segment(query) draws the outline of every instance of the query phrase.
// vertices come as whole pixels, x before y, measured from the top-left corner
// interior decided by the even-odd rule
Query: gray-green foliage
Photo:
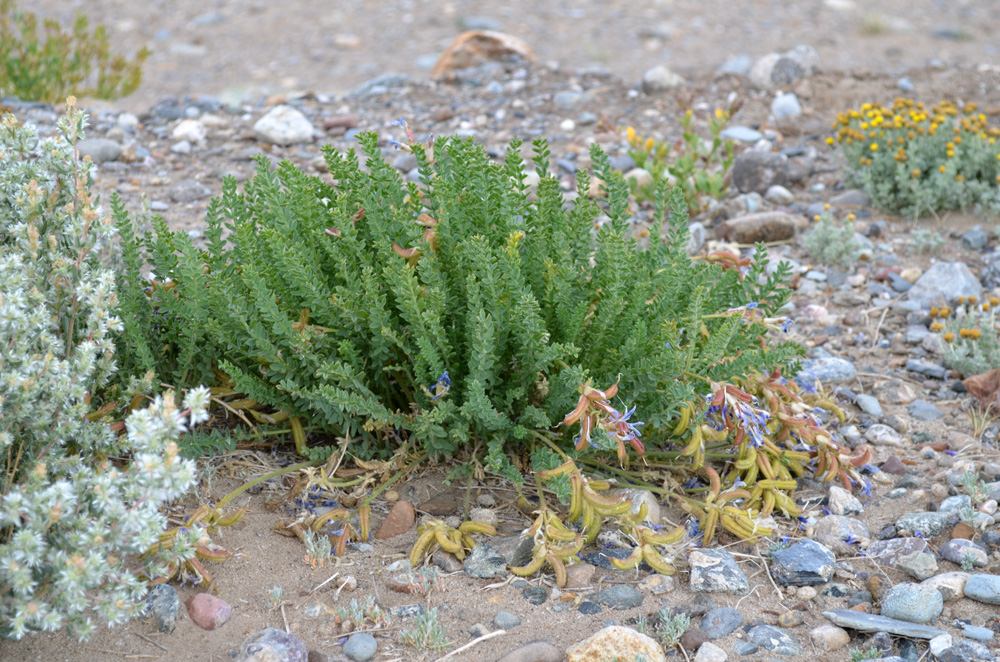
[[[56,137],[39,139],[33,126],[21,126],[13,115],[3,115],[0,127],[0,470],[0,636],[19,638],[32,630],[66,630],[83,639],[94,630],[94,617],[112,625],[136,614],[147,588],[138,571],[154,572],[167,557],[156,555],[150,568],[126,560],[126,555],[144,551],[166,527],[159,506],[183,493],[195,480],[194,464],[178,457],[177,439],[187,426],[203,418],[208,392],[202,389],[188,396],[185,406],[192,408],[189,420],[171,403],[159,399],[148,409],[134,412],[127,420],[127,435],[116,436],[106,423],[90,420],[95,399],[116,371],[114,333],[119,328],[114,274],[100,262],[100,255],[113,239],[114,227],[91,196],[93,165],[79,159],[73,147],[83,134],[87,118],[71,105]],[[200,533],[194,529],[178,538],[175,553],[193,555],[192,543]]]
[[[684,613],[675,613],[669,608],[658,610],[657,614],[659,622],[656,628],[656,634],[665,650],[669,650],[678,644],[682,635],[687,631],[690,626],[690,617]]]
[[[943,323],[943,332],[953,334],[953,340],[942,342],[943,356],[945,364],[966,376],[979,375],[1000,367],[1000,340],[996,328],[996,307],[987,312],[978,311],[975,306],[970,306],[971,310],[960,309]],[[962,334],[962,329],[978,332],[978,336]]]
[[[935,253],[945,244],[945,240],[940,233],[924,228],[919,228],[911,231],[911,251],[919,253]]]
[[[855,226],[853,221],[847,219],[841,227],[836,224],[831,214],[825,212],[813,229],[804,237],[803,242],[806,248],[815,259],[824,264],[833,265],[848,269],[854,265],[864,252],[865,246],[855,237]]]
[[[399,635],[400,641],[418,648],[439,651],[443,651],[450,645],[447,639],[444,626],[437,620],[437,608],[425,610],[413,617],[413,628],[402,630]]]
[[[607,386],[621,377],[620,393],[639,408],[649,434],[664,432],[682,404],[708,388],[688,372],[717,380],[789,364],[800,350],[782,342],[761,348],[765,325],[730,309],[755,301],[762,315],[773,314],[787,299],[785,267],[768,279],[762,250],[744,273],[687,257],[686,207],[680,192],[657,194],[657,218],[668,219],[668,239],[642,251],[631,237],[628,188],[597,147],[593,151],[596,174],[608,184],[607,207],[582,196],[567,210],[558,181],[548,171],[548,147],[536,142],[537,200],[530,199],[518,143],[512,143],[502,164],[491,161],[483,148],[470,141],[446,138],[435,143],[433,163],[420,145],[413,146],[424,186],[405,184],[382,156],[375,134],[361,135],[365,168],[352,152],[323,151],[336,186],[307,175],[286,161],[275,169],[263,159],[242,193],[231,178],[209,208],[204,251],[157,220],[155,236],[138,238],[123,211],[117,206],[129,287],[122,293],[125,329],[122,350],[132,374],[153,370],[176,385],[210,379],[213,359],[239,390],[262,402],[354,439],[352,453],[376,453],[401,429],[431,453],[450,453],[475,441],[485,442],[488,465],[517,480],[505,452],[538,429],[551,429],[574,405],[584,380]],[[139,270],[147,259],[158,279],[144,292]],[[579,173],[578,190],[589,190],[589,176]],[[595,222],[604,210],[610,219],[595,231]]]

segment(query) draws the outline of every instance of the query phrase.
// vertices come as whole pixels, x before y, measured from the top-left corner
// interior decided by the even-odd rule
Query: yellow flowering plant
[[[939,333],[943,341],[942,346],[945,363],[966,376],[981,374],[1000,366],[1000,339],[997,332],[997,310],[1000,305],[1000,297],[990,296],[981,301],[975,296],[957,298],[954,307],[932,308],[929,313],[935,320],[930,327],[933,332]]]
[[[1000,147],[997,141],[1000,129],[991,127],[974,102],[961,105],[946,100],[929,107],[910,99],[897,98],[890,107],[865,102],[860,108],[839,113],[832,126],[834,134],[826,140],[829,145],[840,147],[848,161],[847,172],[849,183],[865,188],[876,207],[914,217],[949,209],[970,209],[993,216],[1000,214]]]

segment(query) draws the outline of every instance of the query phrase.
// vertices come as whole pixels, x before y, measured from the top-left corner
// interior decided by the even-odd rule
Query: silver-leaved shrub
[[[31,630],[66,630],[83,640],[93,632],[96,619],[115,625],[138,613],[148,584],[141,576],[154,577],[165,562],[190,554],[200,531],[192,530],[169,552],[139,563],[136,555],[155,543],[167,524],[159,506],[181,495],[195,481],[195,464],[178,457],[177,440],[184,430],[205,418],[209,393],[204,389],[191,390],[178,410],[172,397],[159,398],[147,409],[134,411],[126,422],[126,434],[116,435],[108,424],[92,420],[93,401],[115,372],[114,333],[120,328],[113,272],[101,265],[101,254],[109,250],[115,230],[90,193],[94,166],[74,149],[86,126],[86,117],[71,98],[57,135],[40,139],[34,126],[20,125],[11,113],[0,118],[0,470],[0,635],[19,639]]]

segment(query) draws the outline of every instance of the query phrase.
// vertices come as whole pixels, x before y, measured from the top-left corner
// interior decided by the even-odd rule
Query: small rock
[[[804,386],[815,387],[815,381],[819,380],[824,385],[844,382],[854,379],[857,371],[853,364],[845,359],[835,357],[825,358],[808,359],[802,362],[802,368],[795,381]]]
[[[642,84],[643,91],[649,94],[672,90],[684,85],[685,81],[683,77],[671,71],[666,66],[658,65],[644,72]]]
[[[628,609],[640,605],[644,598],[643,594],[632,586],[621,584],[601,590],[592,596],[592,600],[597,603],[611,608],[622,609]]]
[[[720,607],[709,612],[703,616],[699,627],[707,634],[710,639],[717,639],[726,636],[742,626],[744,618],[741,612],[735,609],[727,607]]]
[[[642,168],[634,168],[623,175],[624,179],[640,191],[648,187],[653,184],[653,176],[646,170]]]
[[[736,125],[727,127],[720,132],[720,136],[724,139],[733,140],[749,143],[756,143],[765,137],[762,133],[748,127]]]
[[[693,592],[721,592],[743,594],[749,592],[749,582],[731,554],[723,549],[695,549],[688,554],[688,561],[690,568],[690,587]]]
[[[645,658],[646,662],[665,662],[665,656],[659,644],[653,639],[630,628],[618,626],[609,626],[591,636],[568,648],[566,652],[568,662],[589,662],[608,659],[631,660]]]
[[[255,123],[253,128],[259,140],[278,145],[288,145],[313,142],[314,128],[308,118],[295,108],[285,105],[279,105],[272,109]]]
[[[923,400],[918,399],[907,405],[907,410],[911,417],[920,421],[928,421],[937,419],[944,416],[944,412],[934,405]]]
[[[706,642],[698,648],[696,655],[693,658],[694,662],[726,662],[728,657],[725,651],[721,648],[710,642]]]
[[[823,616],[839,626],[864,632],[878,632],[882,631],[899,636],[930,639],[945,633],[940,629],[888,617],[884,615],[874,615],[848,609],[826,611],[822,612]]]
[[[199,593],[187,600],[186,605],[189,616],[194,623],[206,630],[213,630],[225,624],[231,618],[232,610],[229,604],[217,597],[209,593]]]
[[[778,627],[789,628],[796,627],[805,621],[804,612],[798,610],[791,610],[781,613],[777,620]]]
[[[935,556],[928,552],[915,552],[913,553],[900,556],[895,562],[894,567],[902,570],[915,579],[919,581],[925,580],[935,575],[938,570],[938,565]]]
[[[585,615],[596,615],[602,611],[602,607],[595,602],[587,601],[582,601],[578,608],[578,613]]]
[[[881,405],[876,397],[866,394],[857,394],[855,398],[855,402],[862,411],[872,416],[877,417],[882,416],[883,412]]]
[[[885,381],[874,389],[876,395],[881,402],[889,404],[907,404],[920,397],[921,392],[918,387],[898,379],[893,378]]]
[[[243,641],[236,662],[308,662],[308,652],[306,646],[300,639],[277,628],[267,628],[250,636]]]
[[[567,579],[565,589],[574,589],[589,586],[592,578],[597,568],[590,563],[578,563],[566,567]]]
[[[927,623],[941,614],[943,607],[943,599],[940,593],[934,588],[922,584],[902,583],[891,588],[886,595],[882,602],[881,614],[886,617],[916,623]]]
[[[180,601],[176,590],[171,584],[158,584],[151,587],[146,598],[146,613],[152,615],[156,621],[160,632],[171,634],[175,630],[179,613]]]
[[[563,658],[563,654],[560,648],[549,642],[544,640],[529,643],[518,648],[509,653],[496,662],[561,662]]]
[[[791,238],[795,232],[795,219],[793,215],[783,212],[761,212],[730,219],[724,222],[720,229],[721,235],[725,240],[740,243],[749,243],[781,241]]]
[[[502,32],[491,30],[469,30],[459,35],[445,50],[438,59],[431,72],[431,77],[435,79],[444,79],[453,78],[458,71],[477,66],[486,62],[513,59],[523,60],[526,64],[536,59],[533,49],[523,40]]]
[[[493,526],[497,524],[498,519],[496,513],[492,509],[486,508],[473,508],[470,512],[469,518],[471,521],[484,523]]]
[[[977,573],[970,575],[965,585],[964,590],[965,597],[980,602],[990,604],[1000,605],[1000,575],[994,575]]]
[[[900,476],[906,475],[906,467],[897,455],[891,455],[886,461],[881,464],[879,468],[884,473]]]
[[[878,423],[871,426],[865,433],[864,438],[871,443],[878,446],[891,446],[896,447],[901,445],[902,440],[899,434],[893,428],[884,424]]]
[[[831,512],[836,515],[858,515],[864,513],[864,508],[861,502],[848,491],[841,487],[837,486],[831,486],[828,495],[828,507]]]
[[[78,141],[77,145],[77,149],[81,156],[89,156],[94,163],[99,164],[118,160],[122,152],[122,146],[116,141],[104,138],[89,138]]]
[[[415,519],[415,513],[413,505],[408,502],[403,500],[399,500],[394,503],[390,509],[384,521],[374,535],[375,539],[384,540],[392,538],[407,532],[414,525]]]
[[[653,573],[642,580],[641,584],[642,590],[647,591],[655,595],[662,595],[670,592],[674,590],[675,586],[674,578],[670,576]]]
[[[780,205],[791,205],[794,201],[794,196],[788,189],[783,186],[777,185],[773,185],[767,189],[767,191],[764,196],[765,200]]]
[[[537,606],[543,604],[548,598],[548,590],[543,587],[536,587],[528,586],[522,592],[522,596],[531,604]]]
[[[453,555],[441,549],[437,549],[432,556],[432,562],[442,570],[448,573],[458,572],[463,570],[463,563]]]
[[[962,627],[962,631],[963,635],[976,641],[991,641],[995,635],[992,629],[983,627],[973,626],[965,623]]]
[[[211,190],[193,179],[187,179],[179,182],[170,188],[167,193],[168,197],[173,201],[177,203],[189,203],[211,196]]]
[[[825,624],[817,627],[810,631],[810,639],[815,646],[823,651],[829,652],[841,649],[845,647],[849,644],[851,639],[849,633],[845,630],[837,626],[830,624]]]
[[[185,119],[178,123],[171,133],[172,139],[180,141],[186,141],[193,144],[204,144],[207,134],[206,128],[201,121],[194,119]]]
[[[496,628],[504,630],[510,630],[521,624],[521,619],[515,615],[505,611],[500,611],[494,616],[493,623]]]
[[[693,651],[697,650],[705,643],[709,641],[708,635],[699,627],[691,627],[682,634],[679,640],[681,647],[685,650]]]
[[[939,553],[941,557],[958,565],[962,565],[968,556],[972,561],[973,567],[982,567],[986,566],[989,558],[987,552],[981,547],[970,540],[958,538],[949,541],[940,548]]]
[[[801,653],[802,649],[797,640],[780,628],[768,625],[756,625],[747,632],[749,641],[778,655],[794,656]]]
[[[947,528],[950,523],[951,514],[947,512],[919,512],[905,514],[898,518],[895,525],[898,530],[904,530],[920,533],[922,536],[932,538],[940,534]]]
[[[982,286],[972,273],[964,262],[938,262],[929,268],[917,281],[907,295],[909,299],[916,301],[924,308],[929,308],[940,302],[948,302],[959,296],[973,296],[982,297]]]
[[[490,544],[486,543],[478,543],[464,561],[463,566],[466,574],[472,577],[481,578],[494,578],[506,576],[508,561],[502,553]]]
[[[935,589],[941,594],[944,601],[947,602],[957,600],[965,596],[965,587],[970,575],[969,573],[961,572],[950,572],[939,574],[923,581],[922,585],[929,586]]]
[[[771,553],[771,573],[776,581],[783,586],[791,586],[814,585],[827,583],[833,576],[836,562],[835,555],[827,548],[811,539],[803,539],[786,548],[777,550]]]
[[[797,97],[794,93],[779,94],[771,103],[771,112],[776,120],[795,118],[802,114],[802,107]]]
[[[753,191],[763,194],[772,186],[776,185],[785,186],[789,183],[789,158],[780,153],[751,150],[746,150],[736,157],[731,173],[733,183],[740,193],[745,193]]]
[[[356,662],[366,662],[371,659],[375,655],[377,648],[377,641],[370,633],[355,633],[350,636],[343,646],[343,652],[346,657]]]

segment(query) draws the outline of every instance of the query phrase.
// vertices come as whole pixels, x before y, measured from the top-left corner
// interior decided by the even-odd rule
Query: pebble
[[[962,629],[963,635],[976,641],[990,641],[994,638],[995,634],[991,629],[983,627],[974,626],[967,624],[963,624]]]
[[[940,548],[939,553],[941,557],[958,565],[963,565],[967,556],[972,559],[973,567],[983,567],[987,565],[988,559],[988,554],[982,547],[970,540],[956,538],[947,542]]]
[[[791,205],[794,201],[794,196],[788,189],[783,186],[777,185],[773,185],[767,189],[767,191],[764,196],[765,200],[780,205]]]
[[[911,290],[906,294],[909,299],[918,302],[921,307],[929,308],[941,302],[946,303],[959,296],[973,296],[982,297],[982,286],[972,273],[964,262],[938,262],[929,268],[916,282]]]
[[[749,127],[736,125],[727,127],[720,132],[720,136],[724,139],[733,140],[749,143],[756,143],[765,137],[762,133]]]
[[[744,618],[741,612],[735,609],[728,607],[720,607],[709,612],[703,616],[699,627],[707,634],[710,639],[717,639],[725,636],[733,632],[743,625]]]
[[[158,584],[151,587],[146,598],[146,613],[152,615],[156,621],[159,631],[168,634],[172,633],[176,627],[179,613],[180,601],[176,590],[171,584]]]
[[[537,606],[543,604],[548,598],[548,590],[543,587],[534,587],[530,586],[523,589],[522,596],[531,604]]]
[[[473,508],[470,512],[469,519],[472,521],[485,523],[494,526],[497,524],[498,520],[496,513],[494,510],[487,508]]]
[[[771,104],[771,114],[778,120],[795,118],[802,114],[802,107],[797,97],[794,93],[785,93],[777,95]]]
[[[387,540],[407,532],[411,529],[415,521],[415,513],[413,505],[408,502],[403,500],[399,500],[394,503],[390,509],[385,519],[374,535],[377,540]]]
[[[1000,575],[996,575],[977,573],[969,576],[964,588],[964,596],[973,600],[984,603],[991,604],[1000,605]]]
[[[535,641],[522,646],[512,651],[496,662],[561,662],[563,658],[563,654],[560,648],[549,642],[544,641]]]
[[[961,494],[946,498],[938,505],[938,512],[952,512],[956,513],[966,508],[970,508],[972,504],[970,495]]]
[[[691,627],[681,635],[679,642],[681,646],[684,650],[696,651],[702,645],[710,640],[708,636],[700,627]]]
[[[688,561],[690,568],[690,588],[694,593],[717,592],[744,594],[749,591],[749,582],[731,554],[723,549],[695,549],[688,554]]]
[[[619,626],[608,626],[565,650],[568,662],[588,662],[607,659],[632,660],[645,658],[646,662],[665,662],[665,656],[659,644],[653,639],[630,628]]]
[[[810,640],[816,647],[823,651],[829,652],[841,649],[845,647],[849,644],[851,639],[849,633],[842,628],[831,624],[825,624],[817,627],[810,631]]]
[[[838,626],[865,632],[878,632],[882,631],[899,636],[923,639],[930,639],[945,633],[937,628],[905,621],[883,615],[874,615],[848,609],[824,611],[822,615]]]
[[[507,572],[508,561],[502,552],[489,543],[481,542],[474,547],[469,555],[464,561],[463,565],[465,573],[470,577],[483,578],[494,578],[506,576]]]
[[[900,556],[895,562],[894,567],[903,571],[918,581],[923,581],[935,575],[938,570],[938,565],[935,557],[932,553],[926,552],[915,552],[910,554]]]
[[[805,619],[804,612],[796,609],[787,611],[780,614],[777,620],[778,627],[786,628],[792,628],[802,624]]]
[[[793,656],[800,654],[802,649],[797,640],[782,629],[778,627],[767,625],[758,625],[749,629],[747,633],[749,641],[778,655]]]
[[[298,110],[288,105],[277,105],[255,123],[253,128],[259,140],[278,145],[288,145],[312,142],[314,130],[312,123]]]
[[[721,648],[710,642],[704,642],[697,650],[697,652],[693,658],[694,662],[725,662],[728,658],[727,653]]]
[[[912,418],[921,421],[926,421],[935,420],[944,416],[944,412],[934,405],[923,400],[918,399],[907,405],[907,411]],[[944,374],[940,376],[943,378]]]
[[[816,541],[809,539],[803,539],[786,548],[777,550],[771,553],[771,573],[776,581],[783,586],[797,586],[825,584],[833,577],[836,562],[834,553]]]
[[[584,615],[594,615],[599,613],[603,610],[601,606],[594,602],[589,601],[585,601],[580,604],[578,608],[578,612]]]
[[[739,243],[753,243],[777,241],[782,241],[794,237],[796,220],[793,215],[779,211],[754,213],[733,218],[724,222],[721,227],[721,232],[724,239]]]
[[[945,602],[953,601],[961,598],[965,596],[965,587],[971,574],[964,572],[957,571],[938,574],[922,582],[923,585],[932,587],[940,593]]]
[[[877,398],[871,395],[865,394],[857,394],[855,397],[855,404],[864,412],[875,417],[883,416],[883,410]]]
[[[672,90],[684,85],[685,81],[683,77],[673,72],[664,65],[658,65],[644,72],[642,83],[643,91],[649,94]]]
[[[225,624],[230,618],[232,614],[232,608],[228,603],[209,593],[199,593],[185,601],[189,616],[194,623],[206,630],[213,630]]]
[[[920,512],[918,513],[907,513],[898,518],[895,524],[897,530],[905,530],[918,533],[925,537],[932,538],[942,533],[949,526],[951,515],[947,512]]]
[[[582,588],[590,585],[591,579],[596,571],[596,567],[588,563],[583,562],[568,566],[566,569],[567,580],[564,588],[569,589]],[[649,577],[658,577],[661,575],[652,575]]]
[[[943,607],[943,599],[940,593],[932,587],[921,584],[901,583],[891,588],[882,601],[881,614],[886,617],[914,623],[927,623],[941,614]]]
[[[370,633],[355,633],[350,636],[343,646],[343,652],[346,657],[356,662],[366,662],[371,659],[375,655],[377,648],[377,641]]]
[[[432,562],[442,570],[448,573],[458,572],[463,570],[463,563],[456,556],[441,549],[437,549],[432,556]]]
[[[207,131],[205,125],[201,121],[194,119],[185,119],[178,123],[171,132],[172,140],[185,141],[192,144],[203,144],[207,136]]]
[[[795,380],[802,385],[804,380],[810,386],[814,385],[813,381],[818,380],[825,385],[839,383],[852,380],[858,372],[852,362],[842,358],[829,357],[825,358],[808,359],[802,362],[802,368]]]
[[[242,643],[239,653],[235,659],[239,662],[308,662],[308,652],[304,643],[297,637],[276,628],[267,628],[247,637]]]
[[[104,138],[89,138],[78,141],[77,148],[81,156],[89,156],[94,163],[99,164],[116,161],[119,159],[122,153],[122,146],[116,141]]]
[[[504,630],[510,630],[521,624],[521,619],[515,615],[505,611],[500,611],[494,616],[493,623],[496,628]]]
[[[643,602],[644,596],[640,591],[629,585],[619,584],[600,591],[592,596],[592,600],[597,603],[611,608],[620,609],[627,609],[638,606]]]
[[[675,581],[673,577],[654,573],[644,578],[640,584],[643,590],[651,593],[654,595],[661,595],[673,591],[675,587]]]
[[[871,443],[878,446],[891,446],[896,447],[901,445],[902,441],[901,436],[891,427],[882,423],[877,423],[869,427],[865,433],[864,438]]]
[[[735,158],[731,172],[732,180],[738,191],[745,193],[754,191],[763,195],[772,186],[777,185],[786,186],[789,182],[789,159],[781,153],[748,150],[741,153]]]
[[[848,491],[841,487],[837,486],[831,486],[828,493],[828,509],[835,515],[858,515],[864,513],[864,508],[861,502]]]

